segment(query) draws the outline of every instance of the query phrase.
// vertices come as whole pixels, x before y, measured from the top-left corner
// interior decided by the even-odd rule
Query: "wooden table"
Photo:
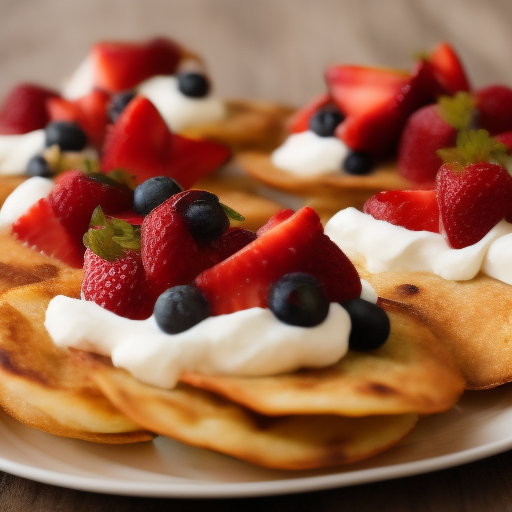
[[[330,63],[353,63],[411,67],[411,53],[419,49],[432,48],[439,40],[449,40],[457,49],[475,86],[497,82],[512,84],[512,73],[508,52],[512,46],[512,4],[507,0],[480,2],[433,0],[391,0],[387,2],[372,0],[92,0],[81,2],[0,0],[0,97],[16,82],[29,80],[57,87],[85,55],[90,44],[99,39],[138,39],[159,35],[171,36],[201,54],[208,63],[218,94],[224,97],[253,97],[300,105],[323,89],[322,71]],[[137,498],[90,493],[55,487],[0,472],[0,511],[74,511],[117,512],[175,510],[203,510],[216,505],[224,510],[308,510],[323,511],[346,510],[393,512],[453,511],[488,512],[512,510],[512,452],[507,452],[478,462],[433,473],[371,484],[296,495],[244,499],[198,500]]]

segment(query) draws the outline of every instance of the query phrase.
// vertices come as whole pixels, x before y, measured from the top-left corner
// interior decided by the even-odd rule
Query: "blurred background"
[[[218,95],[231,98],[260,98],[300,106],[313,95],[324,90],[322,74],[327,65],[335,63],[351,63],[410,68],[415,52],[431,49],[440,40],[451,42],[461,58],[474,86],[496,83],[512,84],[510,57],[512,45],[512,1],[505,0],[256,0],[0,0],[0,98],[19,81],[31,81],[57,88],[84,58],[91,44],[99,40],[122,40],[143,39],[159,35],[171,37],[200,54],[206,61]]]

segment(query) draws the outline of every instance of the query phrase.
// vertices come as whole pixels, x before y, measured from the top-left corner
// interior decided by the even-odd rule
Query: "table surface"
[[[450,41],[458,51],[475,86],[493,83],[512,84],[512,67],[508,65],[506,51],[512,47],[512,32],[509,27],[512,5],[508,0],[473,1],[415,0],[258,0],[98,0],[63,2],[57,0],[0,0],[0,97],[15,83],[27,80],[57,87],[85,55],[90,44],[101,39],[140,39],[158,35],[170,36],[202,55],[207,63],[218,94],[224,97],[258,98],[300,105],[323,89],[322,72],[327,64],[338,63],[373,64],[408,68],[414,51],[432,47],[440,40]],[[0,472],[0,511],[137,511],[182,510],[193,511],[216,505],[226,510],[265,509],[272,512],[284,509],[326,511],[336,510],[381,511],[443,511],[488,512],[512,510],[512,451],[462,466],[427,474],[378,483],[304,494],[247,499],[197,500],[137,498],[98,494],[59,488]]]

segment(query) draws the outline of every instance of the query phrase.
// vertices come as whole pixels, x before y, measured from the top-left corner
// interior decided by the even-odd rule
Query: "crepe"
[[[469,281],[449,281],[429,272],[385,272],[377,274],[371,274],[364,269],[364,265],[357,264],[361,277],[369,281],[380,296],[393,301],[401,308],[410,312],[417,317],[418,321],[427,326],[446,347],[465,378],[467,389],[483,389],[497,386],[512,381],[512,286],[480,273]]]
[[[213,140],[229,147],[234,154],[244,150],[270,151],[278,147],[284,140],[287,135],[286,122],[294,111],[292,108],[264,101],[234,100],[226,100],[227,115],[225,119],[188,128],[180,132],[183,136]]]
[[[306,198],[306,203],[318,211],[319,215],[326,220],[334,215],[338,211],[347,207],[352,206],[361,210],[367,199],[383,190],[396,190],[416,188],[413,184],[401,176],[398,172],[394,162],[385,163],[364,176],[351,175],[341,172],[312,177],[301,177],[276,167],[272,163],[270,153],[247,151],[236,156],[236,160],[251,177],[260,182],[275,189],[300,196]]]
[[[305,369],[292,373],[258,378],[188,374],[183,375],[181,381],[212,391],[265,415],[302,414],[337,414],[357,417],[380,414],[431,414],[452,408],[464,389],[464,381],[448,352],[425,325],[416,317],[392,302],[382,300],[381,304],[390,316],[392,330],[389,339],[381,348],[366,352],[351,351],[335,365],[321,369]]]
[[[417,420],[417,415],[376,416],[360,418],[349,418],[332,415],[311,415],[270,417],[257,414],[219,396],[182,384],[170,391],[151,387],[136,380],[124,370],[114,368],[104,361],[90,357],[92,364],[91,375],[112,402],[135,421],[151,430],[193,446],[211,449],[264,467],[296,470],[330,466],[357,461],[380,452],[399,442],[414,426]]]
[[[82,277],[82,270],[71,270],[61,274],[59,278],[9,290],[1,296],[0,307],[0,405],[16,419],[32,427],[56,435],[106,443],[124,443],[151,440],[153,436],[116,409],[104,396],[90,378],[82,361],[82,354],[55,347],[43,325],[47,305],[50,299],[57,294],[65,294],[69,296],[78,296]]]

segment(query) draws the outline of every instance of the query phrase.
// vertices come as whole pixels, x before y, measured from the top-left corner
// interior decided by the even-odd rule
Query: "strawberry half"
[[[63,98],[52,98],[48,100],[47,104],[50,120],[55,121],[65,121],[74,122],[80,126],[86,134],[89,142],[97,148],[100,149],[104,141],[108,122],[107,106],[110,100],[110,94],[99,90],[95,90],[90,93],[75,100],[67,100]]]
[[[512,89],[506,86],[497,85],[493,85],[476,90],[473,95],[478,113],[478,121],[479,127],[487,130],[493,136],[507,131],[512,130]]]
[[[0,107],[0,135],[21,134],[44,128],[49,121],[49,116],[46,104],[49,99],[59,97],[58,93],[52,90],[34,84],[24,83],[16,86],[8,93]]]
[[[106,172],[120,168],[136,175],[138,184],[154,176],[169,176],[176,180],[183,188],[188,188],[201,177],[214,171],[228,160],[230,153],[226,147],[211,141],[190,139],[173,134],[169,130],[165,122],[151,102],[143,96],[138,96],[132,100],[109,131],[105,141],[101,163],[101,169]]]
[[[174,74],[183,52],[178,44],[168,38],[157,38],[144,42],[139,43],[125,42],[99,42],[92,47],[90,54],[93,63],[94,83],[96,87],[112,93],[118,92],[132,88],[144,80],[153,76]]]
[[[452,95],[459,91],[470,91],[470,85],[464,69],[460,60],[453,48],[447,42],[442,42],[431,53],[429,60],[434,69],[436,78],[442,87],[445,89],[446,93]]]
[[[270,287],[285,274],[292,272],[303,272],[310,273],[318,279],[329,301],[344,301],[359,297],[361,290],[361,283],[355,267],[341,251],[324,233],[318,215],[310,207],[305,207],[286,219],[276,223],[270,220],[274,227],[263,229],[257,239],[229,258],[198,275],[195,282],[209,301],[213,315],[225,314],[253,307],[266,307]]]
[[[399,190],[395,191],[384,191],[379,193],[367,200],[362,210],[376,219],[386,221],[413,231],[430,231],[435,233],[439,233],[439,209],[435,190]]]
[[[59,220],[55,215],[47,199],[42,198],[14,223],[12,227],[12,232],[19,240],[45,254],[54,257],[72,267],[77,268],[81,268],[83,263],[83,257],[84,249],[83,244],[76,241],[62,225]]]

